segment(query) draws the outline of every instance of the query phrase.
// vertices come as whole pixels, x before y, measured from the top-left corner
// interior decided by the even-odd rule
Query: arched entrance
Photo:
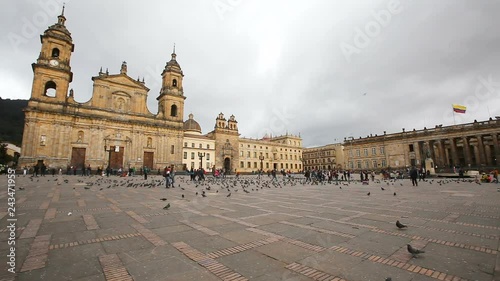
[[[225,172],[226,174],[230,174],[231,170],[231,161],[229,157],[226,157],[224,160],[224,166]]]

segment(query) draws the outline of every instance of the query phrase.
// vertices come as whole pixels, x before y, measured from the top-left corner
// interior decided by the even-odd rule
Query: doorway
[[[230,174],[231,170],[231,161],[229,157],[228,157],[224,159],[224,166],[225,172],[226,174]]]
[[[86,148],[77,148],[73,147],[72,150],[70,165],[77,168],[75,169],[83,169],[85,164],[85,160]]]
[[[119,147],[111,146],[110,158],[109,162],[111,169],[118,169],[123,168],[123,161],[124,151],[124,147]]]
[[[150,169],[153,169],[154,152],[149,152],[145,151],[144,154],[144,160],[143,165]]]

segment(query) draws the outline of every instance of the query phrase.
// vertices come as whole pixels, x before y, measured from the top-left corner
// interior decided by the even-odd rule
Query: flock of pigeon
[[[304,185],[308,184],[317,185],[338,185],[340,189],[350,185],[350,182],[340,181],[338,183],[325,181],[321,182],[313,181],[307,181],[303,178],[299,178],[289,177],[281,179],[246,177],[234,177],[220,178],[208,177],[203,181],[191,181],[188,177],[177,176],[175,185],[170,188],[179,188],[181,191],[181,198],[185,199],[188,193],[187,187],[194,187],[194,195],[195,196],[207,197],[207,192],[210,191],[215,194],[226,192],[225,197],[231,197],[231,195],[240,191],[246,193],[258,192],[265,189],[291,187],[299,185]],[[165,179],[152,177],[148,180],[143,180],[142,177],[122,177],[124,178],[91,176],[78,178],[77,182],[85,187],[83,188],[88,190],[94,187],[100,190],[114,188],[165,188]],[[429,184],[435,183],[441,185],[453,182],[457,183],[462,182],[474,182],[474,180],[458,180],[444,179],[436,180],[432,179],[423,181]],[[70,182],[65,176],[61,177],[47,177],[47,181],[56,181],[58,185]],[[415,248],[407,243],[407,251],[414,257],[426,252]],[[394,185],[398,183],[403,186],[402,180],[384,180],[387,186]],[[409,227],[398,220],[395,225],[399,229],[404,229]],[[45,177],[30,177],[30,180],[38,182]],[[162,208],[166,210],[170,208],[172,204],[168,203]],[[391,277],[387,277],[386,281],[392,281]],[[161,201],[167,201],[167,198],[160,198]],[[381,191],[386,191],[386,188],[380,187]],[[381,181],[376,181],[375,184],[381,184]],[[365,195],[370,196],[372,192],[369,192]],[[394,191],[393,196],[398,195]]]

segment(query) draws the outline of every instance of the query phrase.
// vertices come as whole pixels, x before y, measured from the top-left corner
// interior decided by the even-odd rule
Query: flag
[[[456,113],[465,113],[466,111],[466,106],[456,104],[452,104],[453,110]]]

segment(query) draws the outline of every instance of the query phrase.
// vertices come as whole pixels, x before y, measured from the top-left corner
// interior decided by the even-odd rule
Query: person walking
[[[418,171],[415,167],[411,167],[413,168],[410,171],[410,176],[412,183],[413,186],[418,186],[418,182],[417,179],[418,175]]]
[[[147,175],[148,177],[149,170],[147,166],[144,166],[143,168],[144,180],[147,180]]]
[[[165,178],[166,184],[166,188],[170,188],[171,182],[170,173],[170,169],[167,165],[164,169],[164,171],[163,175]]]
[[[172,187],[174,187],[175,181],[175,173],[174,166],[172,165],[170,173],[171,183]]]

